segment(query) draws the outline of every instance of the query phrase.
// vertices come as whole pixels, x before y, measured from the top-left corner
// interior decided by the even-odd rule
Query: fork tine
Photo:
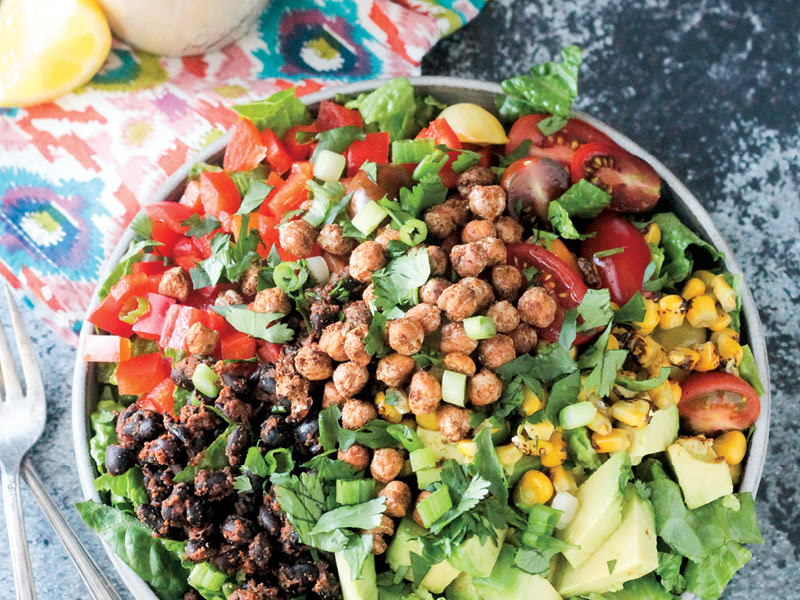
[[[5,285],[5,292],[12,323],[14,329],[18,350],[26,385],[26,395],[32,399],[44,399],[44,390],[39,367],[35,351],[19,310],[7,285]],[[3,372],[5,373],[5,364],[3,364]],[[19,388],[18,378],[16,384]]]
[[[21,398],[22,392],[13,357],[4,328],[0,323],[0,370],[2,373],[3,382],[5,390],[5,400],[7,401],[13,398]]]

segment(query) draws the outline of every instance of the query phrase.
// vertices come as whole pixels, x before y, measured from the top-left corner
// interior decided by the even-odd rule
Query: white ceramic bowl
[[[728,244],[717,229],[709,215],[688,189],[660,162],[628,138],[600,121],[584,113],[575,111],[577,116],[604,132],[622,147],[641,157],[653,166],[662,178],[662,188],[667,201],[659,204],[659,209],[669,208],[698,234],[727,256],[726,266],[733,274],[740,274],[741,270]],[[759,316],[748,287],[745,283],[742,288],[742,338],[751,346],[765,391],[761,399],[762,409],[752,437],[739,491],[750,491],[755,497],[761,477],[767,449],[770,408],[770,392],[769,371],[765,340]],[[73,432],[78,471],[83,490],[87,498],[101,501],[91,482],[97,476],[88,451],[90,432],[89,416],[93,411],[97,401],[97,387],[94,376],[94,365],[82,362],[79,355],[75,367],[73,385]],[[478,81],[444,77],[418,77],[410,80],[419,92],[432,94],[446,103],[473,102],[495,112],[494,97],[502,91],[497,84]],[[196,162],[221,162],[229,136],[225,136],[214,143],[171,176],[154,196],[151,201],[177,201],[183,192],[190,167]],[[137,600],[159,600],[148,585],[135,574],[107,547],[107,551],[121,576]],[[338,93],[355,94],[373,90],[380,85],[382,81],[367,81],[323,91],[303,97],[303,101],[312,108],[322,100],[331,99]],[[133,235],[129,232],[121,240],[109,260],[108,271],[117,262],[130,244]],[[81,338],[93,332],[93,326],[86,321],[81,331]],[[90,313],[97,304],[96,296],[89,308]],[[683,600],[695,599],[693,595],[686,593]]]

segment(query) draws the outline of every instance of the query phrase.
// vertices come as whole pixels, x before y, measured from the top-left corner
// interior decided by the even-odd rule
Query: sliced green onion
[[[126,303],[119,315],[120,320],[128,324],[133,324],[141,317],[148,313],[150,309],[150,304],[145,298],[141,297],[134,298],[137,302],[137,306],[134,308],[130,308],[131,302]]]
[[[435,142],[431,139],[418,139],[414,140],[401,140],[392,142],[392,162],[398,164],[415,164],[419,163],[428,155],[433,153],[435,149]]]
[[[309,273],[302,267],[295,262],[285,262],[277,265],[274,269],[273,278],[277,287],[287,292],[297,291],[306,281]]]
[[[374,495],[376,481],[373,479],[365,479],[361,480],[336,480],[336,499],[339,504],[348,505],[360,504],[373,499]]]
[[[418,489],[423,490],[433,483],[441,481],[441,468],[430,468],[416,472]]]
[[[330,275],[330,271],[324,258],[320,256],[314,256],[316,257],[311,257],[306,260],[308,269],[315,283],[322,285],[328,282]]]
[[[453,505],[447,486],[443,485],[429,496],[423,499],[417,507],[423,525],[427,528],[450,509]]]
[[[562,427],[568,430],[589,425],[595,418],[597,411],[596,407],[590,402],[586,401],[570,405],[561,410],[559,418]]]
[[[220,389],[219,385],[220,381],[219,377],[210,367],[203,363],[196,366],[192,378],[192,382],[197,390],[206,397],[215,398],[218,396]]]
[[[433,452],[430,448],[421,448],[410,453],[409,457],[412,469],[415,472],[434,467],[436,463],[436,458]]]
[[[400,241],[410,246],[414,246],[423,242],[424,242],[427,237],[427,227],[424,221],[416,219],[410,219],[403,224],[399,231]]]
[[[212,592],[217,592],[221,589],[227,578],[226,574],[209,563],[204,562],[195,565],[189,575],[188,580],[189,585],[197,589]]]
[[[412,176],[416,181],[420,181],[427,176],[432,175],[437,175],[444,165],[447,163],[449,156],[440,150],[435,149],[434,152],[426,156],[416,167]]]
[[[365,235],[372,233],[384,219],[388,216],[388,212],[376,202],[371,201],[362,207],[352,220],[352,224]]]
[[[444,401],[455,405],[463,407],[465,402],[466,380],[466,374],[445,370],[442,377],[442,395]]]
[[[343,155],[326,149],[319,152],[315,158],[313,172],[314,177],[323,181],[330,182],[338,181],[346,167],[347,161]]]
[[[479,340],[493,338],[496,334],[496,327],[494,322],[490,317],[484,316],[476,316],[464,319],[463,324],[466,335],[473,340]]]

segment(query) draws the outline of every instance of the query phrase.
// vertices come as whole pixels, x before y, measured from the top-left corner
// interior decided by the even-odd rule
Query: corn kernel
[[[663,296],[658,304],[659,322],[659,326],[663,329],[672,329],[679,326],[683,323],[686,312],[686,303],[681,297],[675,294]]]
[[[642,337],[637,335],[632,337],[628,345],[631,354],[637,361],[640,365],[646,368],[653,364],[658,358],[663,349],[652,337],[648,336]]]
[[[679,347],[669,352],[668,357],[670,364],[685,370],[692,370],[701,358],[698,352],[692,349],[683,347]]]
[[[513,499],[515,503],[530,507],[536,504],[545,504],[553,495],[553,484],[545,474],[540,471],[535,470],[531,470],[524,473],[514,490]]]
[[[645,241],[649,244],[655,245],[659,245],[661,238],[661,232],[659,226],[655,223],[650,223],[647,227],[644,233]]]
[[[729,465],[729,470],[730,468],[732,482],[734,485],[738,485],[740,481],[743,469],[742,464],[735,465]]]
[[[673,399],[674,403],[677,404],[679,403],[682,395],[682,388],[678,382],[673,380],[669,380],[670,385],[672,389]]]
[[[527,386],[523,386],[523,409],[526,416],[530,416],[542,408],[543,404],[540,398],[531,390]]]
[[[677,403],[673,395],[673,389],[670,381],[668,380],[649,391],[649,396],[651,400],[658,409],[664,409]]]
[[[559,493],[566,492],[573,494],[577,491],[577,483],[573,474],[562,466],[558,466],[550,468],[550,475],[555,491]]]
[[[699,355],[699,359],[697,363],[693,368],[697,371],[710,371],[716,369],[720,363],[720,358],[716,346],[711,342],[706,342],[695,347]]]
[[[610,433],[612,429],[611,420],[605,415],[598,411],[593,420],[588,426],[589,429],[602,435],[606,435]]]
[[[632,435],[630,431],[622,429],[616,428],[606,435],[602,435],[596,432],[592,436],[592,444],[596,451],[603,453],[612,453],[628,449],[632,442]]]
[[[708,293],[694,298],[690,301],[686,314],[686,318],[692,326],[698,328],[703,327],[707,327],[717,322],[718,316],[714,299]]]
[[[619,348],[619,343],[615,335],[611,334],[610,334],[608,339],[607,348],[609,350],[618,350]]]
[[[740,343],[727,335],[722,335],[717,338],[716,343],[721,360],[733,360],[738,367],[743,357],[743,349]]]
[[[745,435],[740,431],[730,431],[719,436],[714,440],[713,445],[714,451],[718,457],[724,457],[725,461],[730,465],[738,465],[743,461],[747,448],[747,441]]]
[[[567,456],[565,443],[562,435],[559,431],[555,431],[550,437],[549,442],[551,449],[541,454],[541,461],[543,466],[548,467],[553,467],[560,466],[565,461]]]
[[[422,415],[416,415],[416,420],[419,426],[424,429],[431,430],[438,430],[438,420],[435,412],[431,413]]]
[[[658,306],[652,299],[646,298],[644,299],[645,311],[645,315],[642,322],[634,322],[633,324],[636,328],[638,333],[643,336],[648,335],[655,329],[659,322]]]
[[[740,342],[740,337],[739,333],[734,330],[730,328],[726,328],[721,330],[713,332],[710,337],[711,342],[718,343],[719,338],[724,335],[727,336],[734,341]]]
[[[717,319],[714,323],[709,325],[708,328],[713,331],[722,330],[728,328],[732,320],[731,316],[723,311],[722,311],[720,307],[717,307]]]
[[[669,360],[667,352],[662,348],[656,355],[651,362],[646,368],[649,377],[655,377],[659,376],[662,368],[672,366]]]
[[[729,312],[735,310],[737,304],[736,295],[734,291],[728,283],[727,283],[722,275],[718,275],[714,277],[712,284],[712,288],[717,300],[724,311]]]
[[[634,401],[621,401],[614,403],[611,407],[611,416],[618,421],[627,425],[633,428],[641,428],[645,426],[649,423],[651,416],[651,407],[648,401],[642,400],[636,400]]]
[[[692,277],[700,279],[705,285],[708,289],[712,289],[715,275],[709,271],[705,270],[698,270],[692,274]]]
[[[706,293],[706,285],[699,278],[693,277],[688,280],[683,289],[681,295],[687,301]]]
[[[510,466],[516,463],[520,459],[522,458],[523,454],[517,447],[512,444],[507,444],[502,446],[496,447],[496,451],[498,459],[501,465],[506,466]]]
[[[470,440],[463,440],[457,443],[457,447],[458,451],[463,455],[469,458],[473,457],[477,452],[477,445],[474,441]]]
[[[397,407],[389,404],[386,401],[384,392],[379,392],[375,398],[375,403],[377,411],[382,418],[388,422],[396,425],[402,421],[403,415]]]

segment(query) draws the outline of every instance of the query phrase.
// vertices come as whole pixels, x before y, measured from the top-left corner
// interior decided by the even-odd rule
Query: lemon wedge
[[[461,142],[479,144],[506,144],[508,140],[503,127],[496,117],[485,109],[475,104],[469,103],[460,103],[447,107],[438,117],[445,119]]]
[[[95,0],[1,0],[0,5],[0,107],[18,107],[46,102],[61,96],[86,83],[100,68],[108,55],[111,45],[111,35],[107,21]]]

